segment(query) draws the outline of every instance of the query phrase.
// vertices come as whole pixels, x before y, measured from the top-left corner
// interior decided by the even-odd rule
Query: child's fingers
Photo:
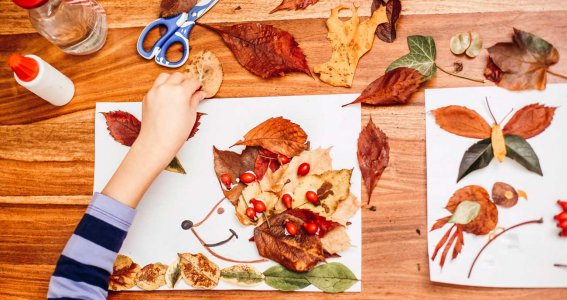
[[[171,76],[167,73],[160,73],[157,77],[153,84],[152,88],[155,88],[161,85],[166,82],[166,80]]]
[[[178,72],[176,72],[172,74],[165,82],[167,84],[177,85],[182,83],[186,78],[187,77]]]
[[[192,108],[196,108],[198,106],[199,102],[206,98],[207,93],[203,91],[199,91],[194,94],[193,95],[190,100],[190,105]]]
[[[198,90],[201,88],[202,84],[201,82],[193,79],[188,79],[187,77],[181,84],[184,88],[187,94],[188,95],[192,95]]]

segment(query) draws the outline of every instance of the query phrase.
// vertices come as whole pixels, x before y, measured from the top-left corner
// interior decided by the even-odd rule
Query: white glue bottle
[[[37,56],[33,55],[28,55],[24,56],[15,53],[10,56],[8,60],[8,64],[13,71],[15,79],[19,84],[50,103],[57,106],[62,106],[66,104],[73,98],[75,90],[73,82],[69,78]]]

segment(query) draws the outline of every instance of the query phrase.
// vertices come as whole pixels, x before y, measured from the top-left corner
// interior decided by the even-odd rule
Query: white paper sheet
[[[431,256],[438,242],[450,226],[446,224],[443,228],[428,233],[428,244],[431,281],[476,286],[501,287],[567,287],[567,269],[554,267],[555,263],[567,263],[567,238],[558,237],[559,230],[552,216],[562,211],[555,201],[567,198],[567,141],[566,137],[567,125],[567,84],[557,85],[548,85],[545,91],[511,92],[497,87],[471,88],[431,89],[425,90],[426,106],[427,180],[427,221],[429,230],[437,219],[450,215],[444,208],[452,194],[458,189],[468,185],[480,185],[490,193],[494,182],[503,181],[527,192],[529,200],[520,199],[515,207],[508,208],[498,207],[499,217],[497,226],[506,228],[527,220],[543,218],[544,224],[528,225],[509,231],[492,242],[481,255],[470,278],[467,278],[468,271],[477,253],[488,240],[488,236],[477,236],[465,233],[463,250],[455,260],[451,260],[451,250],[443,268],[439,266],[440,252],[435,261],[431,261]],[[485,168],[471,173],[458,183],[456,181],[459,165],[464,152],[478,140],[457,136],[442,129],[436,124],[431,110],[449,105],[461,105],[477,111],[492,125],[492,121],[485,103],[486,96],[496,117],[499,122],[513,107],[514,113],[526,105],[538,102],[545,105],[558,107],[551,125],[543,133],[527,140],[539,157],[544,176],[529,172],[517,163],[508,158],[500,165],[495,159]],[[502,125],[507,123],[509,116]]]
[[[342,104],[352,101],[358,95],[318,95],[309,96],[219,99],[209,100],[200,104],[198,111],[208,113],[203,118],[197,134],[184,145],[178,156],[188,174],[184,175],[163,171],[145,195],[138,207],[137,215],[120,252],[129,256],[141,266],[155,262],[169,264],[175,260],[177,253],[187,252],[204,254],[221,268],[235,265],[211,256],[190,231],[181,230],[182,220],[200,221],[223,196],[214,172],[212,146],[226,150],[252,128],[271,117],[282,116],[300,125],[308,135],[312,149],[319,147],[332,147],[331,154],[334,169],[353,168],[351,192],[360,199],[361,179],[356,156],[358,135],[361,127],[361,112],[359,104],[341,108]],[[218,253],[227,257],[243,260],[260,259],[254,243],[247,240],[253,236],[253,228],[240,225],[234,213],[234,208],[227,200],[221,206],[225,212],[220,215],[215,212],[208,221],[196,229],[201,237],[208,243],[220,242],[230,236],[229,228],[234,229],[240,237],[213,249]],[[95,123],[95,172],[94,191],[101,191],[129,149],[114,141],[108,133],[104,118],[100,112],[119,110],[127,111],[141,119],[141,103],[97,103]],[[341,262],[350,268],[357,277],[361,279],[361,216],[360,211],[352,219],[348,231],[353,247],[341,253],[341,258],[327,260]],[[216,289],[247,289],[247,288],[221,281]],[[271,261],[252,265],[262,272],[275,264]],[[258,290],[272,290],[263,283],[248,289]],[[174,289],[191,289],[181,279]],[[360,281],[348,291],[361,291]],[[312,285],[301,291],[320,291]],[[232,151],[241,151],[243,147],[232,147]]]

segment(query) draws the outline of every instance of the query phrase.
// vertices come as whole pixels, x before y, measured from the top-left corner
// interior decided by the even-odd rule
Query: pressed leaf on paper
[[[277,158],[277,154],[265,149],[259,148],[258,155],[255,162],[254,168],[254,172],[256,175],[257,180],[262,180],[268,169],[274,172],[280,168],[280,164]]]
[[[491,140],[493,151],[494,157],[501,163],[503,162],[505,157],[507,153],[505,141],[503,132],[498,124],[494,124],[492,128],[491,136]]]
[[[475,111],[462,106],[451,105],[433,110],[432,113],[434,116],[437,124],[443,129],[454,134],[465,137],[482,139],[489,138],[491,135],[492,130],[490,125]]]
[[[340,20],[338,15],[340,10],[350,8],[343,5],[339,5],[331,10],[331,14],[326,23],[328,30],[328,38],[331,43],[332,52],[330,60],[328,62],[315,66],[314,72],[319,74],[321,81],[334,86],[350,87],[352,83],[359,60],[372,46],[374,39],[374,34],[377,26],[388,21],[385,7],[381,7],[372,14],[371,18],[361,23],[358,14],[358,8],[354,6],[352,19],[345,21]]]
[[[280,265],[276,265],[263,272],[263,274],[265,277],[265,283],[269,286],[278,290],[285,291],[293,291],[297,290],[302,289],[310,285],[310,283],[305,277],[302,273],[293,272]]]
[[[264,281],[264,275],[256,269],[249,265],[240,264],[236,265],[222,269],[220,275],[223,280],[239,285],[246,286],[253,286],[258,284]]]
[[[132,261],[130,257],[123,255],[119,254],[116,258],[113,267],[113,272],[109,278],[109,290],[114,291],[119,291],[129,289],[136,285],[136,275],[141,269],[139,265]]]
[[[137,273],[136,280],[136,285],[140,288],[146,290],[155,290],[166,284],[165,274],[168,266],[161,263],[153,263],[145,266]]]
[[[198,132],[200,124],[201,124],[200,120],[203,115],[207,115],[205,113],[197,112],[196,116],[196,120],[194,125],[189,135],[188,140],[193,137],[194,137],[197,132]]]
[[[366,126],[359,135],[357,156],[364,183],[367,191],[368,203],[370,203],[371,195],[379,180],[383,172],[388,165],[389,159],[389,147],[388,138],[373,122],[371,118]]]
[[[493,149],[491,139],[487,138],[476,143],[471,146],[464,154],[461,161],[458,174],[457,181],[458,182],[463,178],[472,172],[479,169],[485,168],[491,162],[494,157]]]
[[[298,125],[282,117],[277,117],[275,118],[271,118],[256,126],[244,135],[244,139],[236,142],[235,145],[255,146],[259,146],[268,150],[274,153],[281,154],[291,157],[298,155],[308,147],[307,143],[307,135],[303,129]]]
[[[294,207],[301,206],[301,208],[306,208],[324,217],[329,218],[334,214],[341,202],[346,200],[350,194],[350,181],[352,173],[352,169],[342,169],[340,170],[333,170],[327,171],[321,174],[308,175],[301,178],[294,191],[293,200]],[[308,202],[305,195],[310,190],[316,191],[319,201],[317,205]]]
[[[162,0],[160,4],[160,17],[165,18],[172,17],[187,12],[197,4],[198,0]]]
[[[286,213],[294,216],[299,218],[307,223],[313,223],[317,225],[320,230],[316,233],[320,237],[324,237],[327,233],[342,225],[333,221],[329,220],[324,217],[319,215],[319,214],[308,209],[291,209],[293,210],[286,211]]]
[[[437,67],[435,63],[436,53],[436,48],[434,39],[430,36],[425,36],[415,35],[413,36],[408,36],[407,41],[410,53],[398,59],[389,65],[386,71],[387,72],[400,67],[406,67],[414,69],[420,72],[424,76],[423,81],[428,81],[435,75]]]
[[[486,78],[493,81],[499,86],[510,90],[545,89],[547,80],[547,72],[549,67],[555,64],[559,61],[559,53],[553,45],[542,39],[530,33],[523,31],[514,28],[513,42],[498,43],[487,49],[489,54],[489,61],[484,73]]]
[[[344,292],[358,282],[357,278],[351,270],[343,264],[336,262],[323,264],[317,267],[305,274],[305,278],[316,287],[321,290],[328,293],[337,293]]]
[[[470,201],[463,201],[458,205],[453,214],[447,223],[464,224],[468,224],[477,217],[480,212],[480,205],[478,202]]]
[[[519,136],[511,135],[505,135],[505,141],[507,152],[507,156],[511,158],[516,161],[530,171],[543,176],[538,156],[530,145],[526,140]]]
[[[526,139],[532,138],[545,130],[552,122],[556,108],[554,107],[548,107],[537,103],[528,105],[517,111],[504,127],[503,129],[503,133],[509,135],[516,135]]]
[[[211,289],[217,286],[220,278],[220,270],[218,266],[207,258],[206,256],[200,253],[195,254],[189,253],[179,253],[180,264],[179,264],[182,277],[186,283],[192,287],[206,289]]]
[[[219,34],[225,43],[233,53],[236,59],[245,69],[258,76],[264,78],[283,76],[287,72],[302,72],[311,76],[311,74],[305,56],[292,35],[288,32],[270,25],[258,23],[243,23],[230,26],[211,25],[199,24],[202,26],[210,29]]]
[[[216,175],[222,188],[222,184],[219,178],[224,174],[228,174],[232,180],[232,188],[229,190],[223,189],[223,193],[228,200],[234,205],[236,205],[243,190],[246,186],[242,183],[236,181],[242,173],[254,170],[254,167],[258,153],[258,147],[246,147],[241,154],[231,151],[227,151],[219,150],[213,146],[214,167]]]
[[[367,86],[356,100],[348,104],[361,103],[373,105],[396,105],[408,103],[411,97],[419,88],[423,79],[423,75],[414,69],[404,67],[400,67],[388,72],[371,83]]]
[[[309,6],[317,3],[320,0],[283,0],[280,5],[273,9],[270,13],[271,14],[278,11],[283,10],[295,10],[304,9]]]
[[[381,40],[385,42],[392,43],[396,38],[396,24],[400,16],[401,11],[402,7],[400,0],[373,0],[371,8],[372,13],[376,10],[382,5],[385,5],[387,14],[388,22],[386,23],[379,24],[375,32],[376,36]]]

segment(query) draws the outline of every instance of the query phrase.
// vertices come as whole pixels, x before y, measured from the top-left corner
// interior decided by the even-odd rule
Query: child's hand
[[[142,127],[138,139],[142,143],[147,147],[155,148],[157,152],[148,158],[154,160],[159,159],[164,168],[176,154],[187,139],[196,120],[196,109],[199,102],[205,98],[205,92],[197,91],[201,86],[201,82],[195,80],[189,79],[181,73],[177,73],[170,74],[163,73],[159,75],[143,101],[142,122]]]

